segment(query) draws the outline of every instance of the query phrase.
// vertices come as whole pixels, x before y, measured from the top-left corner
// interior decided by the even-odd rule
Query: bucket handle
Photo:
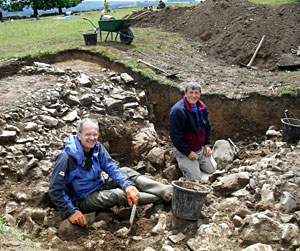
[[[287,108],[284,112],[286,118],[288,122],[288,123],[290,127],[291,125],[287,116],[288,109]]]

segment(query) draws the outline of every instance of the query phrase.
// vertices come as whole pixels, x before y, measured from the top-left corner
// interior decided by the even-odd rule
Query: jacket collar
[[[77,160],[78,164],[82,164],[83,162],[84,156],[84,152],[82,148],[81,144],[77,135],[73,135],[71,136],[70,136],[66,143],[65,149],[67,153],[73,157]],[[99,141],[98,141],[95,146],[94,149],[92,156],[97,157],[100,149],[100,145]]]
[[[188,102],[186,97],[184,95],[184,102],[186,106],[188,111],[193,112],[194,112],[194,111],[191,106],[189,102]],[[204,103],[200,100],[198,100],[196,104],[197,105],[199,110],[201,110],[205,108],[206,107]]]

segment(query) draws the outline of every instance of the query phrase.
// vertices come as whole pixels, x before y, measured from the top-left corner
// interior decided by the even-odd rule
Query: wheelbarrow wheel
[[[128,28],[121,31],[122,34],[120,34],[120,39],[122,43],[127,45],[131,44],[131,43],[133,40],[133,32]],[[123,35],[124,34],[126,35]]]

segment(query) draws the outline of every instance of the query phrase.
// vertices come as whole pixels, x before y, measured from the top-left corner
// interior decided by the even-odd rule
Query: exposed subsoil
[[[300,113],[299,96],[278,96],[280,88],[299,83],[299,75],[280,75],[277,67],[280,57],[300,45],[300,5],[296,3],[274,7],[253,4],[246,1],[231,0],[227,1],[207,1],[193,7],[174,9],[169,8],[146,16],[137,23],[137,27],[159,27],[167,31],[178,32],[190,40],[199,43],[194,49],[201,57],[181,59],[188,63],[184,66],[192,79],[199,79],[199,73],[203,72],[203,78],[210,81],[210,85],[204,85],[205,90],[223,90],[229,95],[203,95],[203,99],[208,106],[213,127],[212,140],[231,138],[239,141],[240,145],[258,144],[265,139],[265,131],[273,124],[278,131],[282,128],[280,120],[286,108],[296,118]],[[163,86],[132,71],[121,64],[112,62],[99,54],[77,50],[72,50],[53,55],[27,59],[23,61],[2,66],[0,78],[0,107],[1,117],[5,118],[4,111],[23,108],[19,101],[30,91],[40,92],[44,89],[54,88],[59,80],[58,76],[43,73],[31,75],[21,75],[18,71],[23,65],[31,65],[35,61],[44,62],[63,69],[74,69],[99,79],[104,78],[105,73],[101,71],[102,66],[117,73],[128,72],[137,82],[136,88],[146,91],[148,103],[146,104],[155,116],[151,118],[161,138],[168,141],[168,113],[172,105],[183,96],[182,90],[168,86]],[[63,242],[52,241],[52,245],[60,250],[143,250],[147,247],[152,247],[156,250],[161,250],[162,240],[167,243],[164,233],[160,235],[150,234],[157,221],[156,212],[165,211],[169,219],[167,228],[175,234],[184,233],[186,240],[174,245],[180,250],[191,250],[185,242],[196,235],[200,224],[205,224],[212,219],[201,220],[197,222],[173,219],[169,206],[159,204],[153,207],[138,207],[138,219],[129,239],[116,235],[116,231],[124,227],[130,227],[128,221],[130,210],[114,208],[111,214],[98,216],[104,221],[102,229],[91,229],[78,233],[69,240],[66,235]],[[5,211],[5,206],[15,195],[17,190],[27,191],[28,194],[39,194],[35,189],[38,181],[31,181],[30,176],[18,183],[18,177],[6,175],[4,184],[0,182],[1,198],[1,213]],[[257,162],[264,156],[281,156],[277,146],[264,146],[262,152],[255,148],[250,154],[248,160],[234,165],[244,165]],[[263,34],[266,37],[254,63],[258,70],[241,71],[233,64],[248,63]],[[39,235],[45,231],[42,226],[34,233],[28,233],[31,239],[43,242],[43,247],[48,248],[49,237]],[[34,197],[32,201],[25,201],[26,207],[50,206],[49,198]],[[223,250],[238,250],[246,245],[238,247],[239,236],[234,232],[228,239],[233,239]],[[292,153],[289,157],[283,157],[281,166],[288,165],[296,169],[300,162]],[[206,213],[210,216],[216,212],[208,206],[216,200],[222,201],[221,192],[208,198]],[[233,99],[231,94],[240,93],[244,91],[268,94],[263,96],[257,94]],[[58,226],[59,222],[58,215],[50,212],[48,225]],[[212,70],[206,60],[206,56],[214,57],[218,65]],[[154,54],[151,59],[159,63],[167,58],[159,59]],[[284,246],[274,243],[275,250],[279,250]],[[45,177],[45,186],[41,188],[46,190],[49,177]],[[155,177],[161,178],[163,170],[159,170]],[[231,79],[225,82],[216,79],[221,77]],[[197,71],[192,72],[189,68],[199,67]],[[7,244],[10,250],[19,250]],[[291,148],[287,146],[284,150],[292,152]],[[179,88],[185,83],[179,81]],[[236,208],[230,206],[229,211]],[[117,138],[114,143],[118,144]],[[298,245],[294,245],[291,250]]]
[[[226,63],[240,65],[240,63],[247,64],[250,60],[263,35],[265,35],[265,38],[253,64],[261,69],[276,70],[280,59],[283,54],[290,54],[294,49],[298,49],[300,42],[300,29],[299,25],[300,19],[300,7],[299,3],[286,4],[274,7],[267,5],[255,4],[247,1],[235,0],[209,0],[192,7],[178,8],[167,8],[158,12],[152,12],[141,17],[137,23],[137,27],[159,27],[166,31],[177,32],[183,35],[188,39],[199,42],[199,51],[203,51],[208,55],[224,60]]]

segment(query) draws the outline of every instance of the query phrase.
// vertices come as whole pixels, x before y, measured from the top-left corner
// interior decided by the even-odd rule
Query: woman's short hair
[[[186,92],[191,89],[194,90],[199,90],[201,94],[201,85],[197,82],[190,82],[186,84],[185,91]]]

